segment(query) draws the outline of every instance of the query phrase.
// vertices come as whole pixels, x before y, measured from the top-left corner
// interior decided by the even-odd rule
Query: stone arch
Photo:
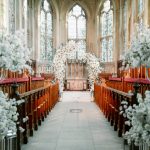
[[[71,31],[72,32],[68,32],[69,30],[69,25],[68,20],[69,22],[69,16],[68,15],[70,14],[71,10],[73,10],[76,6],[79,7],[80,7],[80,8],[84,13],[84,15],[80,12],[80,15],[83,15],[82,17],[84,17],[85,21],[84,27],[85,31],[85,36],[83,37],[78,37],[77,31],[79,32],[79,26],[78,28],[79,24],[78,22],[80,17],[77,19],[78,18],[75,19],[77,24],[76,23],[76,27],[74,27],[78,30],[76,30],[76,35],[77,37],[75,39],[79,40],[76,42],[78,43],[79,41],[79,43],[83,40],[85,42],[83,48],[84,46],[83,50],[84,49],[83,52],[85,50],[86,52],[87,48],[86,49],[87,41],[87,28],[88,24],[87,19],[87,14],[85,10],[80,4],[76,3],[74,3],[70,9],[69,8],[66,14],[66,38],[69,39],[69,37],[70,39],[69,34],[73,32]],[[82,51],[82,49],[81,49],[80,48],[80,52],[79,50],[78,53],[80,53],[81,50]]]
[[[65,24],[66,24],[67,18],[67,16],[70,10],[76,5],[78,5],[84,10],[86,18],[86,34],[87,46],[88,48],[89,42],[88,44],[89,38],[88,40],[90,31],[89,29],[90,29],[91,22],[89,22],[90,19],[88,18],[91,18],[91,14],[92,14],[88,5],[83,1],[76,0],[78,1],[68,1],[68,4],[67,5],[63,5],[61,10],[65,10],[62,15],[62,21],[65,20]],[[67,25],[65,25],[65,34],[64,32],[66,39],[67,42]]]
[[[72,8],[76,5],[78,5],[84,10],[86,17],[86,19],[90,18],[90,11],[88,7],[84,2],[80,1],[75,1],[77,2],[70,3],[67,8],[65,16],[67,16],[67,15]]]
[[[117,12],[115,11],[119,9],[119,2],[116,0],[117,1],[113,0],[112,1],[112,3],[114,12]],[[106,0],[104,0],[100,1],[100,3],[98,5],[96,12],[96,13],[98,16],[102,8],[103,4],[105,1]]]
[[[58,17],[59,11],[58,6],[56,2],[57,1],[51,0],[53,1],[48,0],[48,1],[50,4],[52,8],[53,13],[53,17]],[[38,1],[35,7],[37,8],[38,14],[40,14],[41,6],[41,1]]]

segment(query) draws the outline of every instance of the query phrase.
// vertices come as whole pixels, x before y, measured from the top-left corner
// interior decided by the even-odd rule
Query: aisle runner
[[[64,102],[89,102],[93,101],[93,97],[91,95],[89,91],[83,91],[85,92],[79,91],[64,91],[62,95],[61,101]]]
[[[73,92],[65,92],[63,96],[63,102],[59,102],[53,109],[48,117],[43,123],[39,130],[34,132],[34,136],[29,139],[29,143],[23,146],[21,150],[123,150],[123,143],[122,138],[117,138],[117,132],[114,132],[113,128],[111,127],[109,122],[107,121],[94,102],[90,102],[90,94],[85,92],[86,93],[80,93],[76,92],[76,94]]]

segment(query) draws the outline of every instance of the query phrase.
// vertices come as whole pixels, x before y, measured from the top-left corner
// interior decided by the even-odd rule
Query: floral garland
[[[138,34],[134,35],[134,36],[132,40],[131,45],[127,52],[124,54],[123,59],[123,66],[127,65],[126,66],[126,70],[127,69],[130,67],[136,68],[134,67],[140,67],[141,65],[145,66],[149,68],[150,66],[150,28],[145,27],[145,25],[142,29],[139,24],[138,26],[137,24],[136,29],[137,27],[137,31],[136,33]]]
[[[131,142],[134,142],[135,145],[139,145],[141,142],[145,142],[146,143],[150,146],[150,91],[146,91],[145,94],[145,98],[143,99],[141,94],[137,94],[138,104],[134,104],[133,106],[129,106],[128,103],[129,102],[124,101],[122,102],[122,106],[120,108],[120,114],[122,114],[128,120],[124,123],[127,125],[131,127],[124,135],[124,138],[127,139],[128,143],[131,144]]]
[[[30,57],[30,51],[27,47],[25,40],[25,36],[23,31],[17,31],[13,34],[8,34],[0,33],[0,68],[8,69],[14,72],[19,71],[19,73],[21,73],[23,69],[28,69],[30,73],[31,71],[31,67],[26,63],[30,63],[31,62]]]

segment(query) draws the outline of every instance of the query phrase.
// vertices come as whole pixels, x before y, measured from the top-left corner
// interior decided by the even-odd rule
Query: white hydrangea
[[[98,75],[102,70],[103,69],[100,65],[100,63],[97,57],[94,55],[90,53],[87,53],[86,55],[87,65],[88,77],[90,88],[93,92],[94,90],[94,83],[95,81],[98,77]]]
[[[55,76],[59,81],[60,89],[59,87],[60,91],[61,92],[62,92],[64,87],[65,71],[65,61],[66,63],[68,53],[69,53],[75,49],[75,43],[74,41],[70,41],[65,45],[60,47],[56,52],[53,62],[53,68]]]
[[[132,127],[124,134],[124,138],[127,139],[129,144],[133,141],[135,145],[139,145],[140,142],[146,142],[150,147],[150,91],[146,91],[145,94],[145,98],[142,98],[142,95],[140,94],[137,95],[138,103],[140,104],[134,104],[133,106],[129,106],[126,104],[128,103],[124,102],[121,104],[125,105],[124,110],[122,114],[128,119],[125,123],[127,125]],[[122,112],[122,109],[119,110]],[[128,107],[126,108],[127,105]]]
[[[19,114],[17,112],[17,105],[20,105],[23,101],[24,100],[20,100],[16,101],[15,99],[9,99],[7,96],[9,95],[2,93],[4,92],[0,91],[0,140],[5,137],[8,133],[10,130],[13,133],[17,132],[16,131],[16,123],[18,119]]]
[[[150,66],[150,28],[145,27],[145,26],[142,28],[141,29],[139,25],[136,26],[137,30],[136,34],[133,36],[130,48],[128,50],[124,55],[123,58],[123,65],[127,64],[126,65],[126,69],[128,69],[130,67],[134,67],[132,68],[139,67],[142,65],[147,67],[148,69]]]
[[[27,47],[27,45],[25,41],[25,35],[23,31],[17,31],[13,34],[8,34],[0,33],[0,68],[4,68],[4,69],[8,70],[8,69],[14,72],[19,71],[21,73],[23,69],[28,69],[30,73],[31,72],[31,68],[27,62],[29,63],[31,62],[30,58],[30,54],[31,52]]]
[[[55,77],[59,80],[60,88],[59,88],[61,93],[63,91],[65,75],[66,67],[65,62],[66,64],[67,59],[73,59],[76,57],[73,55],[77,54],[73,52],[75,52],[76,44],[74,41],[71,41],[66,44],[66,45],[59,48],[56,52],[53,62],[53,67],[55,75]],[[94,55],[90,53],[86,53],[84,52],[79,58],[78,56],[78,61],[84,63],[86,63],[87,67],[88,74],[88,78],[90,86],[91,91],[94,91],[94,83],[95,81],[98,77],[98,72],[99,74],[102,70],[102,67],[101,69],[100,64],[98,58]]]

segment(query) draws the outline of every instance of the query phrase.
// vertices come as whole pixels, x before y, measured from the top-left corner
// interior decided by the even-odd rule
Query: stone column
[[[150,0],[145,0],[145,6],[144,4],[145,14],[144,12],[145,16],[145,24],[148,26],[150,26]]]
[[[68,64],[66,60],[66,78],[68,78]]]
[[[123,1],[121,0],[120,5],[120,12],[119,21],[120,25],[119,30],[119,36],[121,37],[120,40],[121,40],[120,45],[120,52],[119,57],[120,59],[120,55],[123,53],[124,47],[124,37],[125,39],[124,35],[125,37],[124,30],[124,22],[125,24],[124,19],[125,19],[124,16],[124,6],[125,8],[124,3],[125,5],[124,0]]]
[[[0,0],[0,30],[3,29],[3,20],[4,22],[3,18],[4,14],[4,10],[3,5],[4,7],[3,0]]]
[[[114,73],[118,72],[117,71],[117,60],[119,60],[120,50],[119,52],[120,47],[119,42],[120,44],[119,32],[119,28],[120,26],[119,21],[120,9],[118,8],[115,12],[115,16],[113,22],[114,20],[114,28],[115,34],[113,36],[113,40],[114,38],[113,43],[113,57],[114,59],[113,60],[115,64],[115,68]]]
[[[33,38],[34,36],[34,43],[33,41],[34,44],[33,49],[34,47],[33,52],[33,59],[38,60],[39,60],[40,55],[39,57],[40,51],[40,40],[39,36],[40,32],[40,23],[39,19],[40,21],[39,15],[40,17],[40,2],[37,0],[35,0],[34,3],[34,17],[33,15],[34,20],[33,31],[34,29],[33,34],[34,32]]]
[[[35,20],[33,18],[33,9],[34,5],[33,4],[33,0],[28,0],[28,4],[27,19],[27,34],[28,38],[27,36],[28,42],[28,46],[31,50],[32,49],[33,41],[32,42],[33,36],[32,38],[33,34],[33,27],[32,29],[33,25],[32,26],[33,21],[31,20]]]
[[[72,78],[72,63],[70,63],[70,78]]]

